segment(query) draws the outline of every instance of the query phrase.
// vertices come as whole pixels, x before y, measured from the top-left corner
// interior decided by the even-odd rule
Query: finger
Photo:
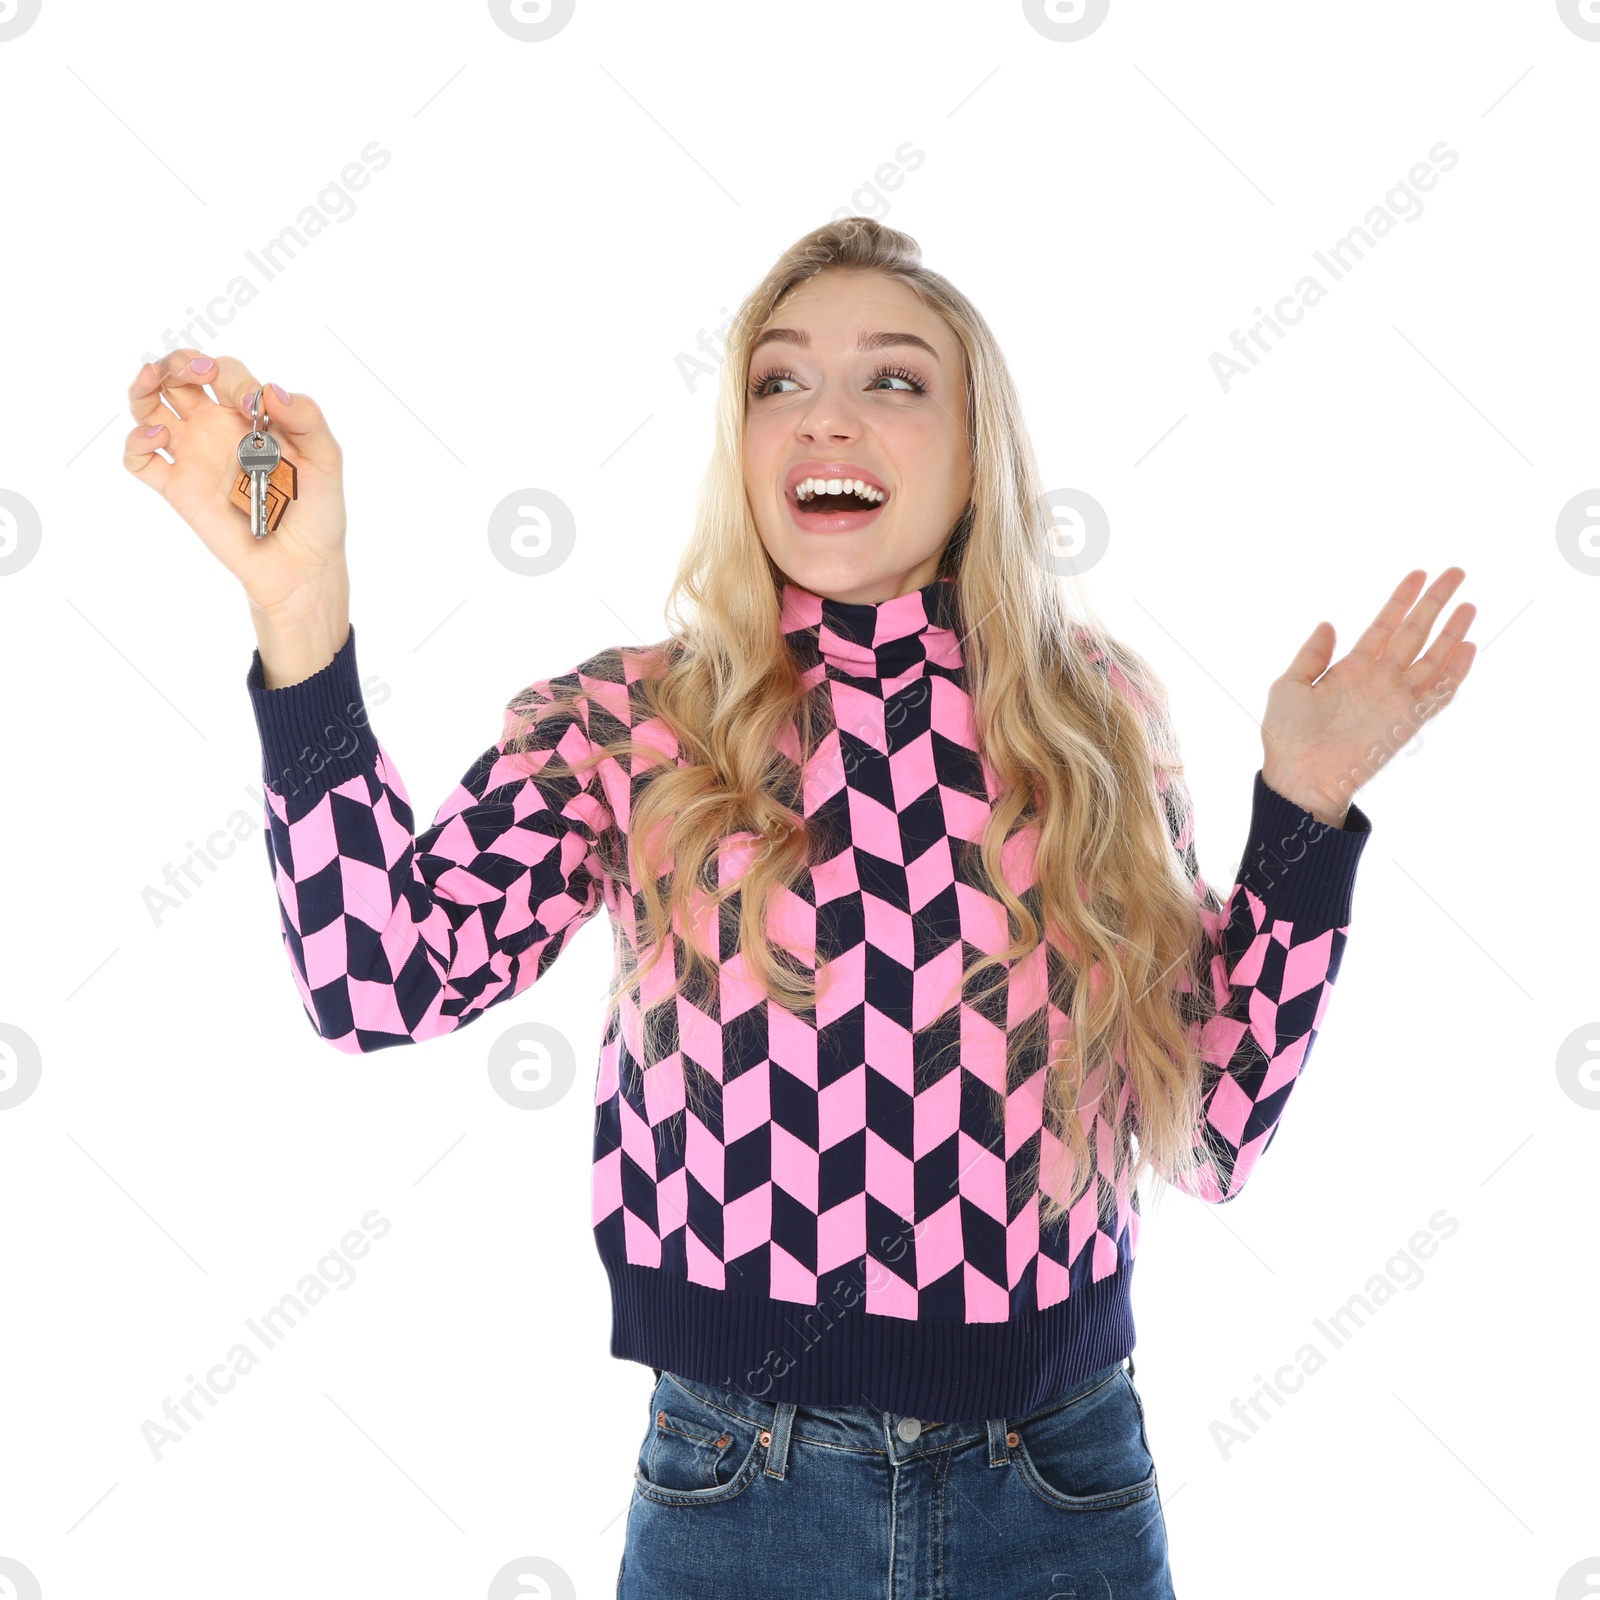
[[[232,355],[220,354],[208,380],[221,405],[235,409],[242,418],[249,418],[256,391],[262,387],[261,381],[245,363]],[[271,390],[262,393],[262,410],[270,412],[272,400]]]
[[[1466,678],[1476,657],[1477,647],[1473,641],[1463,641],[1454,649],[1446,660],[1443,672],[1435,682],[1419,693],[1417,703],[1421,709],[1418,713],[1420,721],[1429,720],[1450,703]]]
[[[1477,612],[1473,603],[1462,603],[1452,612],[1444,628],[1424,656],[1405,672],[1406,681],[1412,686],[1426,686],[1436,680],[1452,652],[1465,636]]]
[[[1332,625],[1325,621],[1319,623],[1297,653],[1283,676],[1310,685],[1326,670],[1331,659],[1336,635]]]
[[[1478,657],[1478,646],[1471,640],[1463,640],[1448,653],[1439,671],[1429,681],[1411,691],[1422,722],[1435,715],[1452,701]]]
[[[144,364],[128,388],[130,412],[141,425],[149,425],[158,422],[165,423],[176,418],[176,413],[163,399],[161,367],[155,362]]]
[[[1376,657],[1380,655],[1396,627],[1400,624],[1426,579],[1426,572],[1422,569],[1415,569],[1403,578],[1374,620],[1358,639],[1352,653]]]
[[[309,395],[293,392],[282,386],[269,384],[263,393],[262,404],[270,418],[272,434],[289,447],[292,459],[330,470],[340,466],[342,452],[318,403]],[[253,389],[243,397],[246,408]]]
[[[181,347],[167,353],[158,363],[161,371],[162,385],[169,402],[180,417],[186,418],[202,407],[207,407],[216,403],[205,392],[204,385],[212,382],[217,373],[214,361],[203,352],[191,347]],[[196,372],[191,364],[196,360],[214,363],[202,372]]]
[[[1402,669],[1409,666],[1426,640],[1434,621],[1443,605],[1464,577],[1464,569],[1452,567],[1442,572],[1394,633],[1383,652],[1386,658]]]
[[[1445,677],[1443,683],[1449,686],[1449,695],[1453,698],[1454,694],[1465,681],[1476,658],[1478,647],[1474,641],[1463,641],[1455,650],[1447,661]]]
[[[123,464],[127,470],[163,494],[173,466],[156,452],[161,449],[172,449],[171,433],[163,423],[150,426],[136,426],[125,437]]]

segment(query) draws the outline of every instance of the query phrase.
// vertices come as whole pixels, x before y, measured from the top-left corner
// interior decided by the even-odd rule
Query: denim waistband
[[[776,1476],[783,1476],[782,1458],[791,1439],[876,1452],[897,1460],[986,1438],[997,1466],[1006,1456],[1008,1427],[1044,1417],[1101,1386],[1122,1369],[1132,1375],[1132,1355],[1095,1372],[1021,1416],[976,1422],[907,1417],[868,1406],[810,1406],[764,1400],[727,1387],[690,1378],[657,1368],[651,1369],[708,1406],[764,1430],[782,1434],[784,1449],[776,1463]]]

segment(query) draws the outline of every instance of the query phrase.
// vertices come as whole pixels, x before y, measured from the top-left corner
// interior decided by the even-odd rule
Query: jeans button
[[[901,1420],[897,1427],[898,1436],[905,1442],[911,1443],[917,1440],[922,1430],[922,1424],[917,1418],[907,1417]]]

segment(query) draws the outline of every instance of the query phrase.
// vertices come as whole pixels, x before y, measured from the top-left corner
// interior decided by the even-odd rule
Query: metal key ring
[[[261,434],[270,424],[270,419],[262,408],[262,401],[265,386],[256,389],[252,404],[252,417],[253,421],[252,430],[253,434]]]

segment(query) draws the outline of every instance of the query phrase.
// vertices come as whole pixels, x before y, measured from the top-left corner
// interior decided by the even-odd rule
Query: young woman
[[[1216,1204],[1236,1197],[1274,1133],[1316,1035],[1344,951],[1355,873],[1371,824],[1351,795],[1459,687],[1473,659],[1464,604],[1422,653],[1462,570],[1405,576],[1351,652],[1333,663],[1334,630],[1320,622],[1267,696],[1251,822],[1237,881],[1224,900],[1204,883],[1164,694],[1142,658],[1110,637],[1051,564],[1049,516],[1014,388],[987,323],[904,234],[858,217],[799,239],[741,306],[728,339],[712,461],[671,598],[672,636],[651,648],[611,647],[513,697],[500,741],[479,756],[420,836],[398,770],[367,723],[349,621],[339,449],[316,402],[270,387],[272,428],[299,471],[299,499],[259,543],[226,497],[257,380],[236,360],[181,349],[134,380],[126,465],[165,497],[246,587],[258,641],[247,682],[263,745],[267,829],[291,970],[313,1027],[337,1049],[364,1053],[452,1032],[532,986],[603,902],[617,953],[595,1094],[592,1220],[613,1295],[612,1353],[656,1370],[617,1588],[620,1596],[1171,1596],[1165,1528],[1133,1370],[1129,1294],[1143,1173]]]

